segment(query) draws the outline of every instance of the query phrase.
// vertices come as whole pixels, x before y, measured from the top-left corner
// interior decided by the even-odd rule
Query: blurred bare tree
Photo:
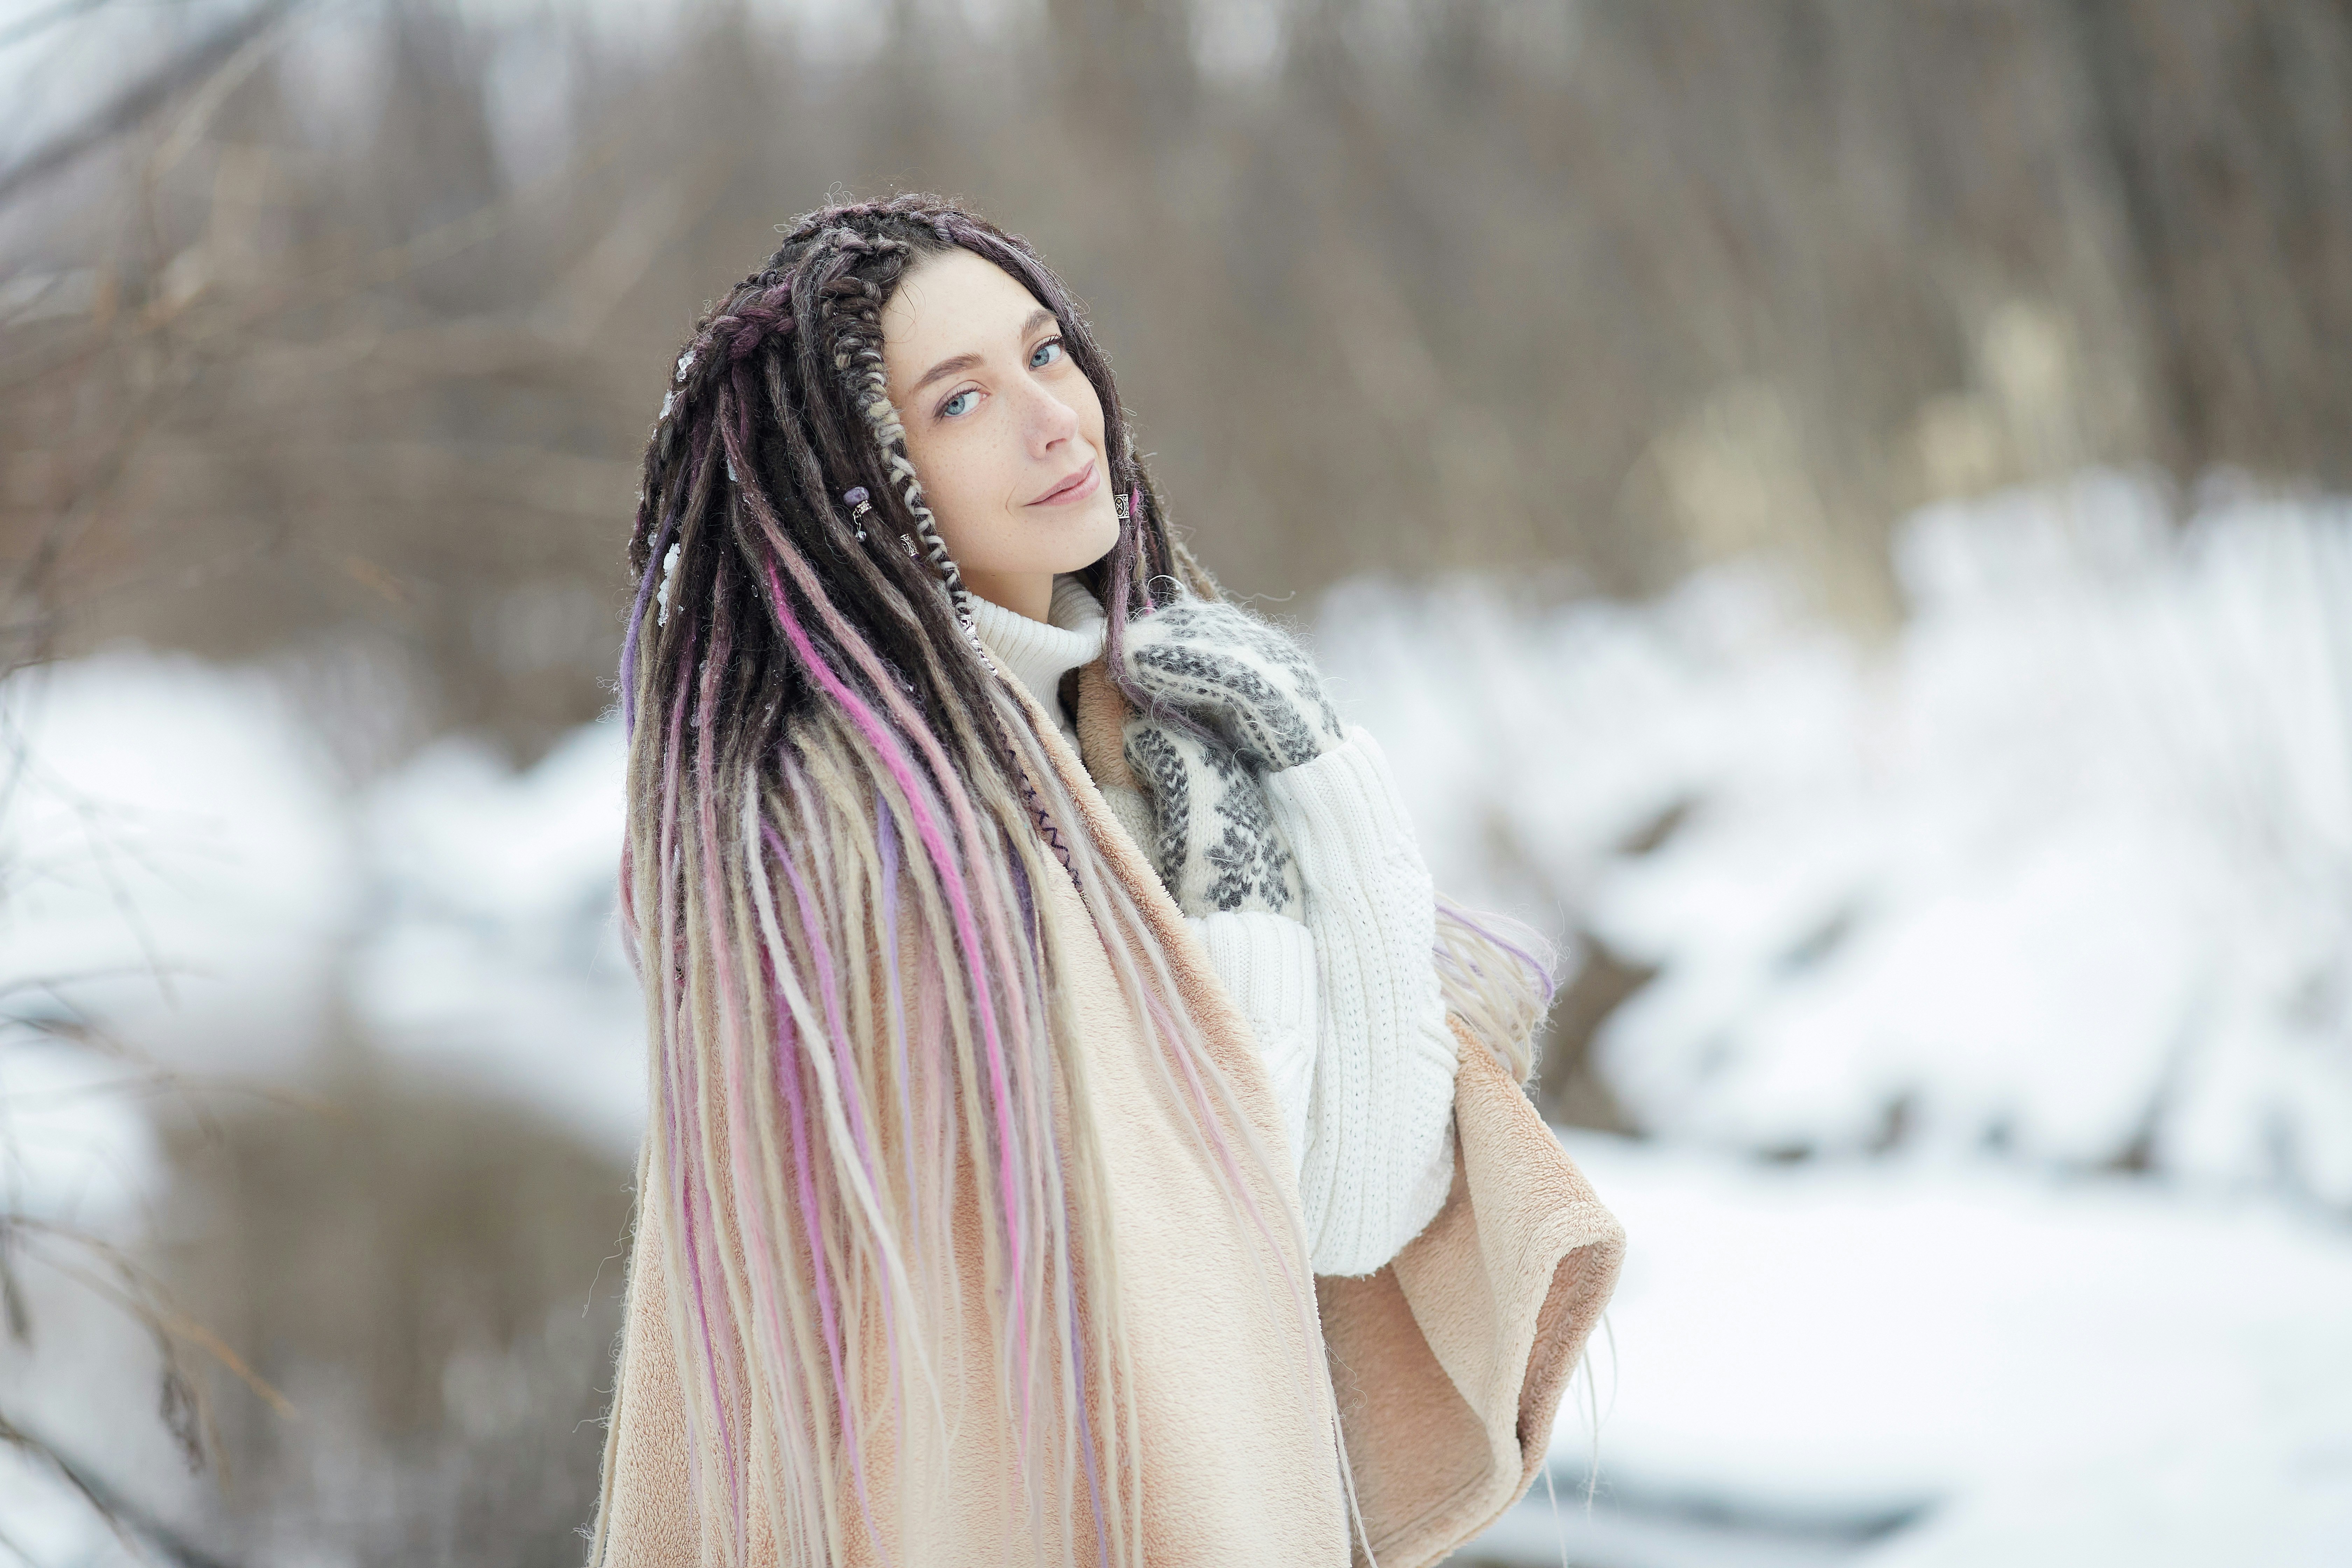
[[[66,981],[11,974],[0,989],[0,1442],[121,1542],[122,1559],[204,1568],[339,1539],[376,1562],[571,1563],[593,1495],[620,1279],[606,1263],[627,1210],[625,1169],[514,1112],[406,1089],[346,1051],[333,1106],[265,1086],[200,1081],[171,1070],[69,1000]],[[217,651],[281,650],[369,620],[315,596],[354,560],[328,555],[301,524],[296,388],[230,416],[211,403],[278,374],[308,307],[405,271],[436,243],[428,211],[420,245],[375,247],[349,275],[305,276],[269,265],[264,210],[276,153],[220,136],[236,126],[284,126],[261,78],[296,7],[273,3],[203,29],[0,177],[0,225],[24,237],[43,265],[15,264],[0,289],[0,451],[8,526],[0,612],[0,829],[42,768],[19,720],[42,668],[83,638],[121,630]],[[110,1152],[31,1145],[24,1117],[66,1100],[125,1094],[151,1104],[179,1173],[155,1236],[48,1210],[56,1160]],[[35,1519],[0,1518],[0,1549],[29,1564],[69,1526],[37,1508]],[[0,901],[57,871],[0,831]],[[47,7],[0,41],[104,10],[88,2]],[[189,1498],[152,1463],[163,1449],[209,1479]],[[63,1048],[77,1059],[62,1089],[56,1070],[19,1077],[26,1058]],[[191,155],[211,163],[210,191],[191,205],[176,181]],[[305,1387],[300,1412],[247,1358]],[[149,1379],[145,1400],[115,1397],[132,1373]],[[61,1386],[76,1437],[55,1434]],[[195,237],[171,243],[192,210]]]
[[[0,986],[0,1352],[13,1361],[0,1395],[0,1451],[29,1462],[142,1558],[210,1568],[215,1561],[99,1461],[111,1457],[58,1438],[32,1370],[59,1328],[110,1317],[147,1344],[154,1402],[121,1418],[154,1422],[190,1469],[202,1470],[223,1458],[208,1373],[217,1366],[281,1415],[287,1403],[178,1298],[132,1238],[86,1219],[44,1189],[43,1168],[59,1158],[105,1160],[104,1148],[59,1146],[44,1121],[61,1103],[101,1087],[60,1088],[52,1073],[21,1074],[26,1059],[69,1050],[100,1069],[107,1088],[160,1095],[204,1118],[192,1081],[157,1063],[66,998],[58,984],[79,976],[12,974]],[[0,905],[22,897],[27,885],[58,869],[38,864],[10,828],[39,765],[20,720],[26,687],[56,656],[79,586],[75,567],[100,518],[144,446],[152,410],[145,386],[125,387],[113,357],[93,352],[88,329],[42,330],[47,321],[111,308],[70,284],[65,309],[51,295],[56,275],[13,271],[0,286],[6,342],[0,353],[0,395],[9,408],[0,430],[10,521],[0,574]],[[219,70],[275,18],[270,6],[206,37],[111,98],[89,120],[0,177],[0,212],[24,185],[100,146]],[[17,37],[70,17],[76,6],[49,6],[2,37]],[[0,1520],[0,1545],[24,1563],[37,1561],[10,1531],[23,1521]],[[143,353],[135,326],[121,330],[114,346],[134,359]],[[77,404],[99,412],[82,422],[60,412]]]
[[[2352,18],[2318,0],[2095,0],[1892,7],[1853,1],[1046,0],[975,25],[963,6],[908,3],[860,14],[698,5],[615,37],[569,9],[482,23],[431,0],[274,16],[213,76],[104,142],[19,167],[0,370],[8,447],[0,539],[19,558],[62,507],[80,509],[89,587],[75,642],[125,631],[225,655],[354,637],[419,678],[417,731],[486,726],[528,751],[593,710],[614,640],[617,547],[668,352],[703,301],[761,260],[774,225],[840,186],[957,191],[1034,238],[1091,300],[1187,527],[1237,587],[1282,594],[1361,571],[1546,565],[1607,590],[1642,592],[1711,555],[1766,543],[1797,551],[1835,609],[1865,625],[1891,615],[1883,530],[1917,500],[2107,459],[2340,480],[2352,295]],[[359,37],[359,86],[320,89],[302,38],[323,28]],[[99,448],[124,450],[122,473],[99,490],[77,479]]]

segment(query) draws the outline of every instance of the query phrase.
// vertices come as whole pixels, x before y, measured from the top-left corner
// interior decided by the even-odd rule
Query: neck
[[[1045,622],[1049,619],[1054,584],[1053,574],[976,573],[962,573],[964,584],[977,597],[1034,621]]]
[[[973,606],[975,629],[1004,671],[1026,688],[1068,733],[1068,720],[1060,704],[1057,689],[1065,673],[1101,656],[1108,627],[1102,608],[1075,575],[1049,580],[1049,601],[1045,617],[1025,616],[991,599],[978,599]]]

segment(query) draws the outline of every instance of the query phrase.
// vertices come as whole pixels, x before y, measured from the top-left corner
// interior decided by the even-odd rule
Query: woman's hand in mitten
[[[1345,742],[1345,727],[1307,652],[1283,632],[1227,603],[1187,598],[1127,623],[1124,642],[1129,676],[1153,702],[1187,717],[1224,741],[1244,763],[1261,771],[1276,772],[1305,763]]]
[[[1256,910],[1302,919],[1305,902],[1297,864],[1274,824],[1261,781],[1218,736],[1139,712],[1130,715],[1123,727],[1123,751],[1129,770],[1149,799],[1154,828],[1149,850],[1171,895],[1188,916]]]

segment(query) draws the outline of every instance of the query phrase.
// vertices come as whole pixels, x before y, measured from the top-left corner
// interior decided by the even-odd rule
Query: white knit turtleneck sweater
[[[1058,693],[1063,675],[1100,657],[1107,638],[1107,620],[1100,604],[1076,576],[1064,574],[1055,579],[1047,623],[1042,623],[976,596],[971,601],[975,628],[997,662],[1027,688],[1057,723],[1075,751],[1077,745],[1074,721],[1062,706]]]
[[[1454,1161],[1452,1107],[1456,1057],[1434,966],[1434,891],[1383,756],[1370,731],[1350,725],[1345,742],[1309,763],[1267,775],[1268,805],[1300,869],[1307,904],[1304,921],[1261,910],[1185,917],[1257,1035],[1290,1139],[1316,1274],[1364,1275],[1382,1266],[1433,1218],[1449,1192]],[[1056,577],[1047,625],[975,598],[975,628],[999,663],[1031,691],[1076,751],[1076,726],[1058,699],[1062,676],[1100,656],[1108,629],[1102,606],[1075,576]],[[1150,808],[1136,790],[1105,787],[1105,800],[1139,844],[1150,841]]]

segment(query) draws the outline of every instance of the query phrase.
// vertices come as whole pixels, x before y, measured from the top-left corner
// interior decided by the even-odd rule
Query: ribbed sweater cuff
[[[1344,742],[1306,763],[1265,775],[1268,802],[1287,841],[1318,858],[1338,857],[1358,868],[1391,867],[1402,860],[1419,870],[1421,862],[1410,816],[1396,794],[1381,750],[1370,731],[1351,725]]]

